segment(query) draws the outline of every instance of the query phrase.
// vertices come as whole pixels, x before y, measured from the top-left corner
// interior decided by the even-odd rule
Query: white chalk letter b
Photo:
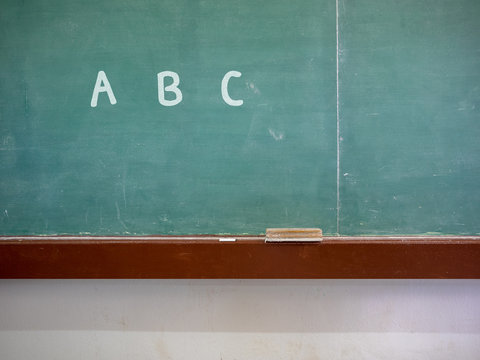
[[[108,97],[111,104],[113,105],[117,103],[117,102],[112,89],[106,75],[104,71],[99,71],[97,77],[97,78],[93,92],[91,102],[91,107],[96,107],[98,102],[98,97],[99,93],[103,92],[107,92]]]
[[[221,91],[222,97],[225,102],[226,103],[231,106],[240,106],[243,104],[243,100],[235,100],[230,97],[228,91],[228,84],[231,77],[241,77],[241,73],[237,71],[230,71],[225,74],[225,75],[222,80],[221,85]]]
[[[181,102],[183,97],[182,93],[178,87],[180,81],[179,76],[177,73],[170,71],[165,71],[158,73],[158,99],[161,105],[168,106],[174,106]],[[165,100],[165,91],[173,92],[176,96],[174,100]],[[173,79],[173,83],[165,87],[164,82],[165,77],[169,77]]]

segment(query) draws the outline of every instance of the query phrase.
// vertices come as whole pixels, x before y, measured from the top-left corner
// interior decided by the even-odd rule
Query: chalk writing
[[[183,94],[179,87],[180,83],[180,77],[176,72],[170,71],[163,71],[157,74],[158,88],[158,100],[161,105],[169,107],[179,104],[183,99]],[[104,71],[99,71],[97,77],[92,94],[91,107],[97,107],[99,94],[106,92],[111,105],[113,105],[117,103],[113,90]],[[242,76],[240,72],[233,70],[226,73],[222,79],[221,84],[221,95],[224,102],[230,106],[237,107],[243,105],[243,99],[232,99],[229,94],[228,90],[229,82],[232,77],[238,78]],[[172,100],[166,100],[165,92],[172,92],[176,97]],[[171,79],[171,83],[169,85],[165,86],[166,79],[167,77]]]

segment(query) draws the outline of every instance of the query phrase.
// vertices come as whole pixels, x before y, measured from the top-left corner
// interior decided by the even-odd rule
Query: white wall
[[[468,280],[193,280],[0,280],[0,360],[33,359],[37,360],[74,359],[210,359],[275,359],[330,359],[417,359],[480,359],[480,281]]]

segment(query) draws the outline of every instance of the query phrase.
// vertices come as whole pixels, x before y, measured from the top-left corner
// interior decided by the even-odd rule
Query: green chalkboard
[[[336,225],[336,74],[335,2],[327,1],[240,1],[130,1],[106,0],[84,1],[19,1],[1,2],[0,21],[1,51],[0,130],[1,134],[0,227],[2,234],[138,234],[261,233],[271,226],[321,226],[333,233]],[[173,106],[163,106],[159,100],[158,74],[166,70],[178,74],[183,101]],[[113,106],[106,91],[98,93],[97,106],[90,106],[99,70],[105,73],[116,101]],[[226,104],[221,91],[222,78],[231,71],[238,71],[242,75],[228,80],[228,96],[235,101],[243,100],[241,107]],[[175,92],[165,91],[165,101],[176,101]],[[173,78],[165,77],[164,86],[171,85]]]
[[[341,136],[340,193],[340,232],[348,234],[476,234],[480,233],[480,3],[475,0],[444,1],[417,0],[347,1],[343,0],[339,3],[341,68],[340,79],[340,132]]]
[[[480,223],[480,3],[475,0],[453,1],[308,0],[303,1],[131,0],[62,1],[58,0],[0,2],[0,235],[55,234],[130,235],[227,233],[244,234],[263,233],[267,227],[321,227],[326,234],[480,234]]]

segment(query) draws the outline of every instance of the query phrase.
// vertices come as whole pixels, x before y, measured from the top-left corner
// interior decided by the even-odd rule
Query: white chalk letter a
[[[111,87],[106,75],[104,71],[99,71],[97,77],[97,78],[93,92],[91,102],[91,107],[96,107],[98,102],[98,96],[100,92],[107,92],[108,97],[111,104],[113,105],[117,103],[117,102]]]
[[[159,73],[158,74],[158,99],[161,105],[168,106],[172,106],[176,105],[181,102],[183,97],[182,93],[178,87],[180,81],[179,76],[177,73],[170,71],[164,71]],[[165,91],[173,92],[176,96],[174,100],[165,100]],[[166,76],[173,78],[173,83],[165,87],[164,82]]]
[[[240,106],[243,104],[243,100],[235,100],[230,97],[228,91],[228,84],[231,77],[241,77],[241,73],[237,71],[230,71],[225,74],[225,75],[222,80],[221,85],[221,92],[223,99],[228,105],[233,106]]]

